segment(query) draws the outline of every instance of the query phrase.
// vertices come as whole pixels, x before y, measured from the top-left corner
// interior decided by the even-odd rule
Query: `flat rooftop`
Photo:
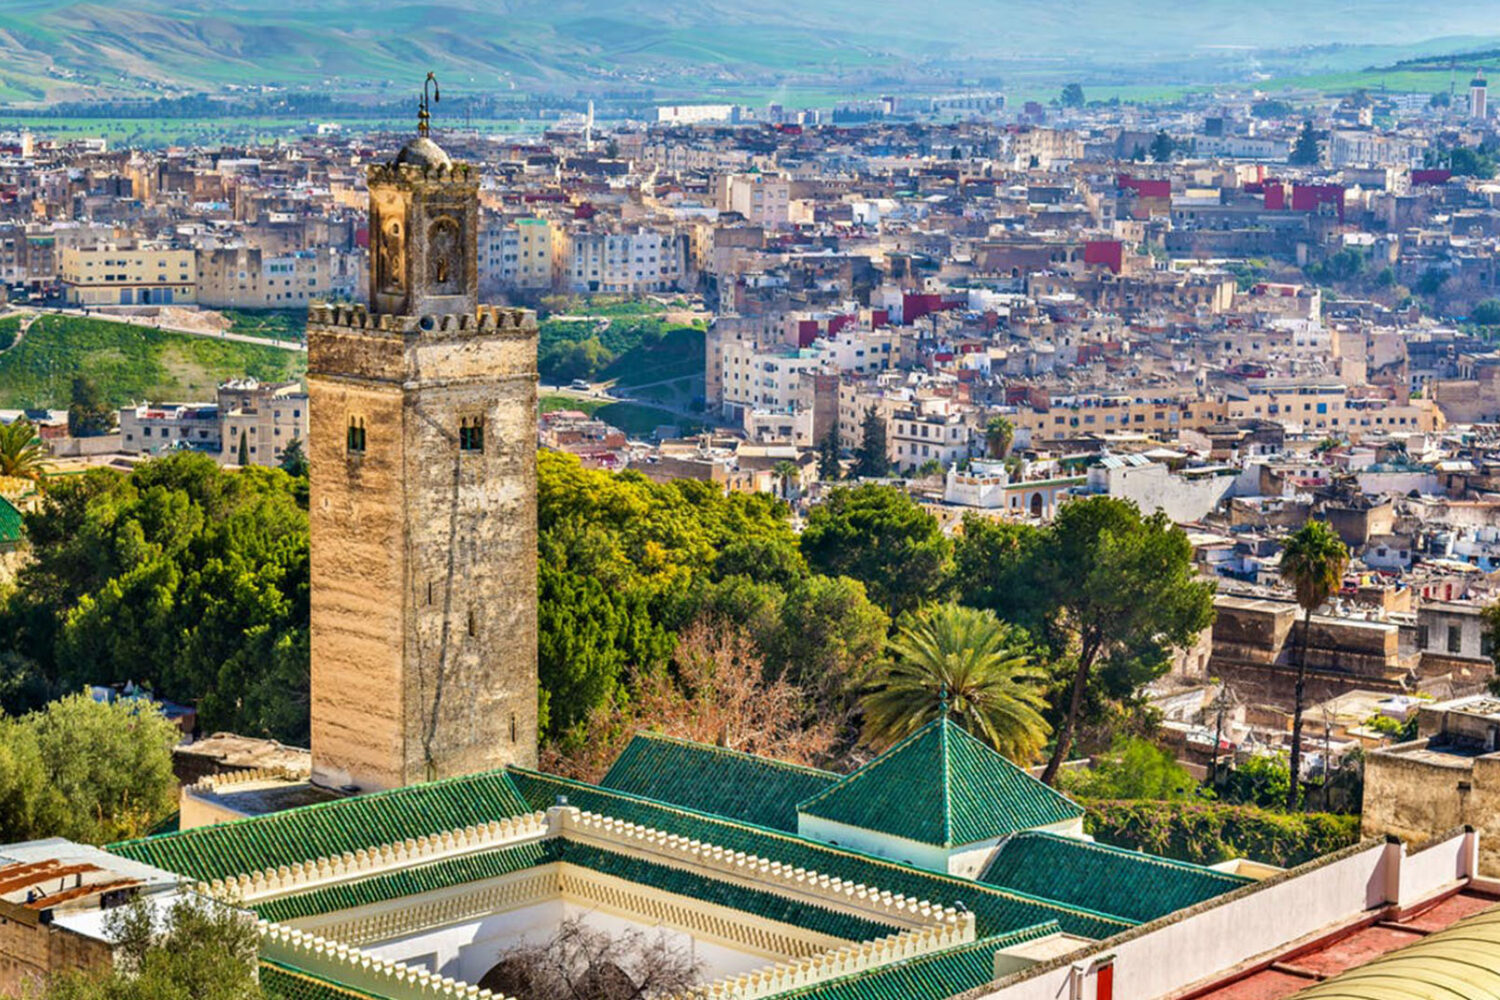
[[[1356,927],[1299,950],[1294,949],[1266,966],[1263,961],[1209,990],[1178,994],[1178,1000],[1283,1000],[1311,986],[1422,940],[1434,932],[1447,928],[1462,919],[1495,906],[1500,897],[1471,889],[1464,889],[1422,910],[1391,920],[1379,920]]]

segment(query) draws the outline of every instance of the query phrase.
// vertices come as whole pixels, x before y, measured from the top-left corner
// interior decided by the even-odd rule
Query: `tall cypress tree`
[[[866,412],[862,422],[862,443],[856,451],[856,475],[864,477],[879,478],[890,474],[890,464],[888,452],[885,421],[877,412],[875,407],[871,406]]]
[[[833,481],[839,479],[842,471],[839,459],[840,448],[837,421],[835,420],[824,437],[820,441],[818,447],[818,470],[820,479],[827,481]]]
[[[246,431],[242,429],[238,447],[238,465],[242,467],[248,466],[249,462],[249,455]]]

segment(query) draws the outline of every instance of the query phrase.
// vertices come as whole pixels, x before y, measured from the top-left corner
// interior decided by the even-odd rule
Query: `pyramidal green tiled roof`
[[[976,915],[976,933],[986,935],[1010,932],[1055,919],[1067,933],[1100,940],[1135,925],[1134,921],[951,875],[934,872],[789,833],[697,811],[573,780],[514,767],[509,770],[516,787],[535,810],[553,806],[561,795],[578,809],[703,841],[728,850],[741,851],[819,873],[946,906],[962,905]]]
[[[1192,864],[1040,831],[1027,831],[1004,842],[981,876],[981,881],[1145,922],[1233,890],[1253,880]]]
[[[838,783],[804,801],[798,810],[809,815],[926,844],[948,847],[967,844],[1081,817],[1084,809],[1037,780],[944,716],[931,722]]]
[[[793,833],[797,828],[797,803],[837,783],[840,775],[719,747],[641,732],[634,737],[599,784],[604,787]]]
[[[267,815],[109,845],[108,851],[204,881],[241,874],[512,817],[531,811],[505,771],[491,771],[301,807]]]

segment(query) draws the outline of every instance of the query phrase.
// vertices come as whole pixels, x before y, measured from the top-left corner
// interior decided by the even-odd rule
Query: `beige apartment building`
[[[230,247],[197,251],[198,303],[215,308],[268,309],[304,309],[312,302],[328,299],[333,288],[331,251],[307,250],[275,255],[254,247]]]
[[[192,250],[144,247],[125,249],[114,246],[66,247],[61,251],[61,277],[66,301],[72,305],[95,306],[195,304],[197,300],[197,275],[196,252]]]
[[[254,379],[228,381],[218,388],[218,410],[222,443],[221,463],[238,464],[243,440],[246,464],[271,466],[280,464],[287,445],[294,439],[306,445],[309,431],[309,397],[300,382],[260,383]]]

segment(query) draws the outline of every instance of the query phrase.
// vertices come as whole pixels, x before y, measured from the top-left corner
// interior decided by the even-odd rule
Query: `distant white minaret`
[[[593,100],[589,100],[588,105],[585,132],[586,150],[592,152],[594,148],[593,133],[595,114],[595,109]]]
[[[1469,117],[1474,120],[1484,121],[1487,117],[1487,85],[1484,75],[1483,70],[1479,70],[1470,84],[1469,99]]]

